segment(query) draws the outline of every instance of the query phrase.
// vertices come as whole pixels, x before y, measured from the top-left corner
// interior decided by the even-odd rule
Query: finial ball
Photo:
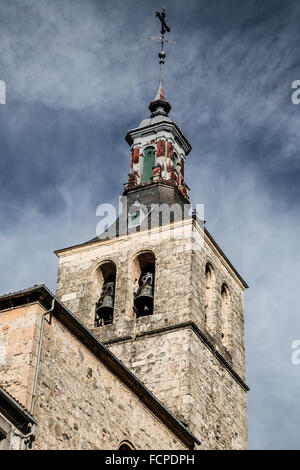
[[[164,59],[166,56],[166,55],[165,51],[160,51],[158,55],[160,59]]]

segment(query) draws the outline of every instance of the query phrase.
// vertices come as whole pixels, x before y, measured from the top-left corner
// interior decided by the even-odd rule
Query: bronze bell
[[[110,324],[113,322],[114,298],[114,292],[115,282],[108,282],[103,285],[101,296],[99,300],[96,305],[96,322],[97,326],[105,325]]]
[[[154,299],[153,294],[154,278],[154,274],[150,272],[146,272],[140,279],[140,286],[135,294],[134,304],[137,316],[137,317],[152,314],[153,312],[153,307]]]

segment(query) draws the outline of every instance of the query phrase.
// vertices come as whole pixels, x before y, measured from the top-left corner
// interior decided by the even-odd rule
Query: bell
[[[110,324],[113,322],[114,298],[114,282],[109,282],[104,284],[102,289],[102,293],[100,298],[96,305],[96,320],[97,326],[105,325]]]
[[[139,288],[135,294],[134,305],[137,313],[137,317],[152,314],[153,312],[153,305],[154,301],[153,292],[153,277],[154,279],[153,273],[148,272],[141,277],[140,284],[141,284]]]

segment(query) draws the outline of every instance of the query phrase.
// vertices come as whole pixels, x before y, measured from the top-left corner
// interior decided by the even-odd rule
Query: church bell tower
[[[194,212],[190,211],[189,189],[184,178],[184,166],[191,149],[189,142],[175,122],[169,116],[172,107],[166,98],[163,85],[163,70],[166,54],[164,50],[166,32],[170,32],[164,10],[157,15],[161,23],[161,36],[157,39],[162,46],[159,53],[160,73],[158,92],[149,107],[150,116],[126,134],[126,141],[130,147],[131,159],[129,176],[124,188],[125,208],[115,223],[103,234],[83,244],[56,251],[59,261],[57,295],[65,304],[148,388],[168,408],[182,421],[201,442],[199,449],[247,449],[247,387],[245,379],[244,319],[243,294],[247,285]]]

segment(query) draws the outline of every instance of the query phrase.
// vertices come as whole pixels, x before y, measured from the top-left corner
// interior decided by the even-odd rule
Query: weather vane
[[[158,17],[161,23],[161,37],[152,36],[148,39],[161,43],[161,49],[158,55],[160,60],[160,74],[159,89],[155,100],[158,100],[164,98],[163,85],[163,70],[164,60],[166,56],[166,52],[164,50],[164,44],[167,43],[176,45],[176,42],[170,41],[165,38],[165,33],[171,31],[165,20],[166,14],[165,7],[163,7],[161,12],[156,12],[156,17]]]
[[[161,43],[161,52],[164,52],[164,42],[176,45],[176,42],[170,41],[169,41],[164,37],[166,32],[170,32],[171,31],[165,20],[166,16],[165,7],[164,8],[163,6],[161,14],[160,12],[156,12],[156,17],[158,17],[161,23],[161,37],[154,36],[150,36],[150,38],[148,39]]]

